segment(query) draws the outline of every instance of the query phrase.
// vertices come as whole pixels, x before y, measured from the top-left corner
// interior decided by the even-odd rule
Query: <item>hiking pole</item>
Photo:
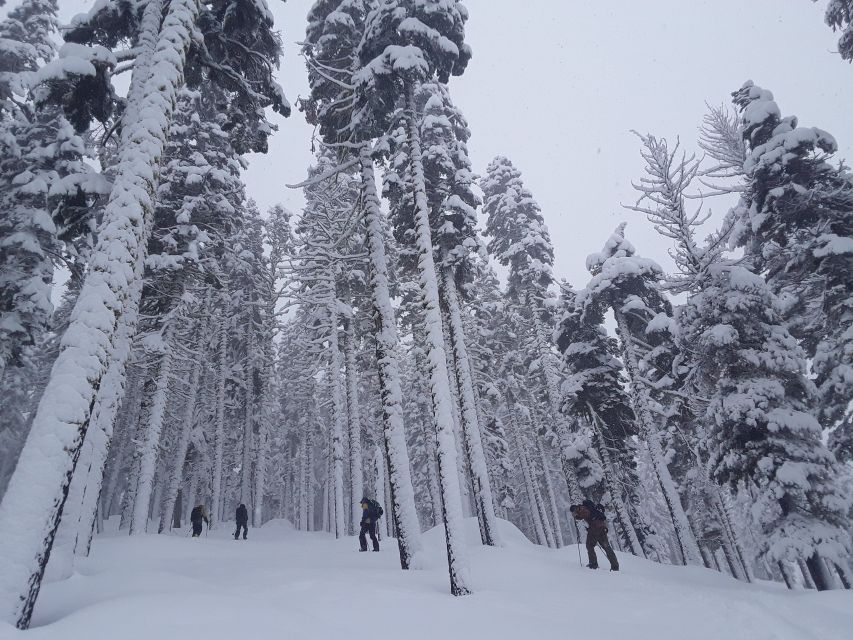
[[[573,519],[574,525],[576,530],[577,542],[577,548],[579,560],[579,565],[582,569],[582,563],[580,547],[580,539],[581,541],[578,525],[576,519]]]

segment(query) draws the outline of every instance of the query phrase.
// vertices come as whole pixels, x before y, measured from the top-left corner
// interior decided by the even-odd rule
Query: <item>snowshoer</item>
[[[367,543],[366,534],[369,533],[372,543],[374,552],[379,552],[379,544],[376,533],[376,529],[377,521],[383,516],[383,508],[374,500],[364,497],[361,502],[363,513],[361,521],[361,528],[359,536],[360,548],[360,552],[367,552]]]
[[[587,525],[586,547],[588,552],[589,560],[588,569],[598,569],[598,563],[595,548],[596,544],[600,545],[604,551],[611,566],[611,571],[619,571],[619,565],[618,560],[607,538],[608,531],[606,518],[603,512],[603,507],[587,499],[580,505],[571,505],[570,511],[575,519],[585,521]]]
[[[209,528],[209,520],[208,513],[204,505],[198,505],[192,509],[190,518],[192,526],[192,537],[198,537],[201,535],[203,527],[202,522],[206,523]]]
[[[236,530],[234,536],[235,540],[239,539],[241,528],[243,533],[243,540],[247,539],[248,512],[246,506],[241,503],[236,510]]]

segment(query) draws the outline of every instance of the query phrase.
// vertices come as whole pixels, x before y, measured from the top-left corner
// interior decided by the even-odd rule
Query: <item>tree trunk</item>
[[[624,355],[624,364],[629,377],[630,398],[641,429],[642,437],[649,449],[652,464],[664,498],[685,563],[697,565],[702,565],[701,554],[667,465],[650,411],[651,398],[648,391],[640,380],[638,359],[624,313],[619,308],[613,308],[617,328]]]
[[[602,435],[602,426],[600,418],[590,406],[596,429],[595,440],[601,460],[606,485],[615,509],[616,518],[623,532],[623,542],[625,547],[634,555],[645,558],[646,554],[640,542],[621,494],[621,488],[616,478],[614,469],[610,454]]]
[[[353,321],[347,317],[344,321],[344,345],[346,368],[346,383],[350,461],[350,483],[352,498],[352,525],[354,533],[360,531],[361,513],[360,501],[364,494],[363,463],[361,436],[361,416],[358,393],[358,372],[356,366],[355,339]]]
[[[328,311],[330,324],[329,343],[329,354],[330,380],[333,399],[333,426],[331,444],[331,455],[333,463],[333,492],[334,530],[336,538],[347,536],[347,514],[352,511],[344,506],[344,450],[343,446],[344,430],[344,423],[346,418],[344,382],[341,375],[341,356],[339,344],[339,325],[338,302],[335,291],[335,279],[330,273]]]
[[[406,124],[415,211],[415,238],[418,251],[419,279],[427,338],[426,342],[430,376],[434,423],[437,435],[439,468],[439,476],[443,498],[443,511],[451,593],[456,596],[470,594],[468,561],[465,548],[464,525],[457,470],[456,440],[453,433],[452,402],[441,318],[437,271],[435,266],[419,131],[414,96],[414,86],[409,85],[406,92]]]
[[[564,541],[560,523],[561,521],[560,514],[558,510],[556,497],[547,462],[547,461],[540,437],[536,437],[536,442],[538,454],[542,465],[543,471],[544,484],[550,508],[551,518],[553,522],[553,528],[556,547],[560,548],[564,546]]]
[[[161,2],[152,0],[142,14],[140,46],[144,60],[137,60],[131,83],[129,111],[124,114],[119,160],[110,198],[104,211],[98,243],[92,255],[90,266],[42,398],[15,471],[0,506],[0,539],[7,541],[11,550],[0,558],[0,618],[23,629],[28,627],[81,446],[87,430],[95,396],[106,369],[119,318],[127,306],[135,264],[145,254],[159,167],[179,87],[183,84],[183,68],[198,12],[198,0],[173,0],[160,28]],[[153,52],[155,39],[159,47]]]
[[[531,520],[538,544],[544,546],[550,546],[545,527],[540,506],[541,500],[529,462],[516,420],[515,415],[510,415],[509,424],[513,434],[516,449],[528,499],[528,503]]]
[[[831,590],[837,588],[835,581],[825,562],[817,552],[814,552],[805,562],[815,587],[819,591]]]
[[[705,475],[703,481],[707,483],[714,497],[714,507],[717,512],[725,534],[724,539],[724,550],[728,554],[736,555],[743,579],[747,582],[753,582],[753,577],[751,568],[747,562],[742,546],[734,529],[730,515],[727,501],[720,487],[711,483]],[[728,542],[730,549],[726,548],[725,542]]]
[[[245,359],[243,375],[245,387],[244,414],[244,420],[242,438],[242,460],[241,464],[239,501],[252,510],[252,479],[254,444],[255,404],[254,336],[253,325],[252,300],[248,301],[249,309],[248,313],[249,317],[245,329]]]
[[[390,498],[397,536],[401,567],[407,570],[411,565],[412,559],[422,548],[420,526],[417,514],[403,420],[402,397],[398,353],[398,341],[397,326],[391,301],[381,206],[376,191],[374,167],[369,148],[367,144],[361,146],[359,154],[370,268],[370,287],[376,331],[376,353],[379,372],[379,383],[383,414],[383,436],[390,486]]]
[[[172,520],[175,505],[183,476],[183,471],[194,423],[194,418],[197,394],[199,386],[201,366],[194,366],[191,372],[186,401],[182,418],[178,427],[180,431],[171,466],[168,484],[162,506],[161,515],[158,533],[163,533],[167,528]]]
[[[228,312],[229,300],[227,292],[227,285],[223,284],[223,289],[220,302],[222,306],[221,315],[218,330],[218,345],[216,375],[217,376],[214,445],[214,452],[212,484],[211,525],[215,527],[222,519],[222,476],[224,460],[225,423],[226,405],[226,385],[228,374],[227,352],[228,348]]]
[[[138,535],[146,532],[148,521],[149,508],[154,485],[157,468],[160,437],[164,420],[173,360],[170,326],[163,330],[163,352],[160,357],[158,369],[156,387],[151,403],[151,407],[142,441],[139,446],[139,471],[132,518],[130,524],[130,535]]]
[[[483,447],[479,422],[477,413],[473,379],[463,328],[462,313],[454,277],[449,270],[444,273],[444,290],[448,311],[450,335],[454,353],[454,362],[459,390],[462,426],[468,455],[474,493],[483,544],[491,546],[499,546],[500,541],[491,486]]]

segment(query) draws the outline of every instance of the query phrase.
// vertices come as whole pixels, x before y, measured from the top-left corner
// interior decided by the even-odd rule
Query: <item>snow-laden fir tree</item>
[[[664,351],[675,348],[670,335],[658,329],[667,327],[672,313],[671,306],[658,286],[663,274],[661,269],[654,261],[637,256],[633,245],[624,238],[624,222],[610,237],[601,251],[590,255],[586,264],[593,277],[578,297],[578,303],[587,317],[601,319],[603,309],[610,308],[614,314],[622,359],[628,376],[631,402],[639,427],[641,439],[648,448],[672,521],[684,562],[698,564],[702,562],[701,555],[665,458],[660,436],[662,430],[661,401],[654,396],[674,382],[667,369],[661,371],[655,360]]]
[[[694,157],[680,151],[680,142],[670,147],[667,140],[649,135],[638,135],[642,143],[641,154],[645,163],[645,175],[633,186],[640,194],[636,204],[628,208],[645,215],[659,234],[674,245],[669,251],[674,263],[674,271],[664,276],[661,282],[662,289],[677,293],[701,291],[705,287],[709,268],[720,263],[736,220],[735,215],[727,215],[721,226],[701,242],[696,237],[711,215],[703,209],[703,203],[691,205],[693,183],[697,177],[710,189],[710,195],[742,192],[745,150],[735,117],[723,108],[712,108],[704,120],[699,145],[715,163],[704,170]],[[732,573],[750,579],[750,572],[726,506],[726,497],[707,477],[707,453],[701,450],[701,417],[707,409],[706,395],[696,385],[696,369],[700,361],[689,343],[682,338],[673,319],[661,316],[648,338],[663,347],[651,351],[647,363],[658,370],[657,379],[666,382],[660,402],[663,417],[667,424],[662,434],[662,443],[667,445],[668,463],[683,501],[689,505],[688,515],[695,520],[694,532],[722,531],[722,546]],[[707,549],[700,544],[706,566],[712,565],[707,558]],[[714,538],[705,536],[715,546]]]
[[[839,52],[842,58],[849,62],[853,61],[853,1],[849,0],[829,0],[825,14],[825,23],[835,31],[840,32],[838,46]]]
[[[483,210],[487,217],[485,232],[489,239],[488,252],[509,269],[507,295],[515,309],[511,312],[519,315],[520,346],[540,372],[542,381],[539,385],[548,408],[548,422],[554,426],[560,450],[563,472],[572,501],[579,502],[583,496],[579,476],[597,464],[586,450],[587,442],[561,412],[560,391],[561,381],[559,359],[553,348],[551,337],[554,327],[554,298],[549,288],[552,283],[553,248],[540,207],[522,181],[521,174],[509,159],[500,156],[493,159],[480,183],[484,196]]]
[[[593,427],[595,446],[602,463],[605,485],[623,547],[642,558],[657,550],[646,538],[648,533],[642,519],[638,520],[641,506],[637,492],[640,488],[636,472],[637,462],[632,439],[639,434],[634,413],[625,392],[621,363],[617,359],[618,345],[615,339],[608,337],[601,323],[603,318],[587,314],[576,304],[576,296],[572,290],[564,290],[565,313],[558,330],[557,344],[563,353],[567,376],[562,387],[566,412]]]
[[[93,199],[110,187],[84,159],[90,150],[56,106],[35,104],[42,92],[30,92],[33,77],[39,66],[55,57],[56,2],[27,0],[11,10],[0,24],[0,194],[4,215],[0,221],[0,367],[0,393],[4,398],[4,410],[0,419],[0,497],[4,492],[26,434],[26,417],[43,386],[37,382],[43,368],[50,366],[54,349],[42,342],[50,339],[48,332],[53,311],[50,296],[55,263],[75,272],[82,268],[80,254],[86,252]]]
[[[93,59],[113,66],[117,60],[134,58],[133,73],[121,124],[121,136],[114,182],[88,272],[43,396],[52,400],[39,403],[21,459],[0,506],[0,529],[16,540],[15,553],[3,557],[0,609],[4,618],[23,628],[27,628],[70,482],[89,423],[94,402],[112,355],[118,381],[123,380],[126,354],[112,351],[113,343],[140,297],[141,266],[152,221],[157,174],[179,89],[187,76],[198,82],[207,69],[216,68],[210,77],[228,89],[232,102],[233,127],[248,141],[240,150],[263,149],[270,129],[262,109],[270,105],[285,113],[288,108],[279,87],[271,79],[281,45],[271,30],[273,20],[262,0],[226,2],[201,6],[196,0],[150,1],[136,5],[100,3],[65,35],[77,44],[64,47],[64,57],[40,78],[48,84],[67,78],[77,90],[63,95],[70,114],[101,113],[106,93],[80,89],[99,74]],[[200,31],[206,46],[188,57]],[[130,50],[110,52],[103,45],[114,48],[129,43]],[[19,534],[22,520],[27,522],[25,538]],[[84,108],[92,100],[100,103],[97,109]],[[65,400],[61,409],[52,399],[59,397]],[[83,130],[86,118],[74,125]],[[83,386],[71,381],[88,380]]]
[[[388,257],[381,205],[377,192],[372,144],[385,130],[389,111],[394,107],[381,104],[382,94],[370,91],[358,92],[353,77],[361,68],[358,47],[364,35],[365,21],[374,3],[358,0],[343,0],[339,2],[320,0],[309,11],[304,53],[308,66],[312,101],[302,104],[309,121],[318,124],[326,144],[343,146],[352,150],[350,162],[359,164],[369,260],[369,284],[373,309],[380,391],[383,406],[384,444],[390,488],[390,515],[397,529],[401,568],[408,569],[421,546],[420,533],[404,427],[397,328],[390,293]]]
[[[853,449],[853,416],[849,404],[853,389],[853,280],[849,277],[853,266],[853,176],[846,167],[834,165],[831,161],[838,145],[831,135],[817,127],[800,127],[796,117],[783,117],[771,93],[748,81],[733,97],[741,113],[741,128],[747,151],[744,167],[748,190],[738,214],[739,222],[734,238],[737,244],[744,247],[754,268],[766,277],[769,286],[785,305],[786,324],[811,360],[818,391],[817,417],[825,429],[833,429],[833,448],[842,459],[849,460]]]
[[[740,265],[721,264],[710,267],[707,285],[687,302],[681,320],[685,339],[698,351],[702,381],[710,399],[704,424],[713,478],[751,496],[750,525],[758,533],[759,555],[772,563],[804,560],[818,589],[832,588],[834,581],[826,565],[827,561],[847,573],[850,559],[849,518],[850,499],[836,485],[840,470],[834,457],[822,443],[820,426],[808,410],[814,388],[806,378],[802,350],[782,324],[780,304],[763,279]]]
[[[453,103],[446,86],[435,82],[420,84],[414,95],[424,152],[423,159],[426,196],[435,247],[435,257],[440,276],[439,291],[442,309],[450,339],[452,356],[449,360],[452,381],[458,398],[464,456],[471,476],[475,504],[484,544],[499,544],[493,499],[481,437],[476,392],[476,381],[471,365],[463,318],[466,293],[476,275],[478,259],[485,253],[476,229],[476,210],[479,200],[472,190],[474,178],[466,146],[470,133],[465,117]],[[394,170],[386,173],[386,189],[391,200],[392,219],[402,256],[408,256],[409,269],[414,269],[417,256],[413,200],[408,148],[404,146],[394,156]],[[405,145],[405,135],[396,144]]]
[[[458,0],[383,0],[368,16],[358,51],[361,68],[353,77],[363,95],[380,96],[385,117],[390,116],[398,104],[402,104],[413,192],[415,241],[419,256],[419,281],[423,306],[434,418],[438,444],[439,472],[443,496],[444,516],[451,588],[453,595],[464,595],[470,592],[468,569],[463,537],[462,506],[459,499],[455,437],[453,431],[453,401],[448,374],[445,339],[440,310],[439,273],[435,263],[423,162],[424,155],[415,102],[415,92],[419,83],[435,79],[446,83],[452,75],[461,75],[471,56],[471,50],[464,42],[464,26],[468,12]]]

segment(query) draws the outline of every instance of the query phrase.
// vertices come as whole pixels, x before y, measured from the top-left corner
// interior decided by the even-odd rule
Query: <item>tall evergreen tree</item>
[[[673,345],[664,337],[663,342],[657,337],[654,325],[672,315],[671,305],[663,296],[658,284],[663,274],[659,266],[653,261],[636,256],[634,246],[624,238],[624,222],[607,241],[602,251],[590,255],[587,259],[587,266],[593,276],[580,297],[579,304],[584,308],[584,314],[596,318],[602,317],[602,308],[611,308],[615,317],[623,363],[628,374],[631,403],[639,425],[642,440],[648,446],[652,462],[662,490],[685,563],[701,563],[701,555],[665,458],[660,438],[661,424],[656,408],[661,404],[654,399],[654,392],[671,383],[672,379],[665,370],[659,374],[653,360]]]
[[[712,267],[707,286],[688,301],[682,319],[685,338],[699,351],[702,382],[710,397],[705,423],[711,470],[716,480],[750,492],[752,525],[761,532],[759,554],[771,562],[805,560],[818,589],[832,588],[833,580],[827,573],[825,560],[847,570],[850,554],[848,509],[850,501],[835,484],[839,473],[837,462],[821,441],[821,427],[807,411],[813,388],[804,375],[803,353],[781,322],[780,304],[761,277],[741,267],[723,264]]]
[[[741,113],[742,134],[748,150],[744,165],[748,188],[742,207],[738,209],[739,223],[734,240],[744,248],[756,272],[764,275],[772,291],[784,302],[787,327],[811,359],[818,391],[817,417],[826,429],[834,429],[833,448],[844,459],[848,459],[853,446],[853,414],[848,404],[853,391],[853,283],[849,275],[853,267],[853,177],[845,166],[835,166],[830,161],[838,146],[830,134],[818,128],[800,126],[796,117],[783,117],[770,92],[747,82],[733,97]]]
[[[93,403],[107,368],[115,337],[142,294],[136,283],[142,276],[141,265],[151,227],[159,167],[178,92],[186,76],[200,79],[204,63],[240,104],[234,115],[246,121],[233,123],[250,137],[244,149],[262,148],[269,131],[262,108],[271,105],[286,113],[287,106],[271,75],[279,53],[279,43],[271,33],[272,21],[264,2],[236,1],[201,7],[195,0],[165,2],[150,0],[142,5],[103,3],[65,36],[71,40],[95,44],[102,38],[107,47],[132,41],[136,58],[122,122],[118,164],[110,199],[106,206],[92,260],[50,378],[35,417],[17,469],[0,506],[0,530],[12,537],[25,520],[29,535],[17,545],[15,555],[3,556],[0,609],[4,618],[23,628],[27,628],[67,494],[68,485],[89,425]],[[59,67],[62,71],[86,69],[83,79],[91,78],[95,69],[87,58],[81,64]],[[192,36],[201,27],[205,48],[188,59],[189,50],[199,41]],[[127,18],[119,28],[104,30],[102,20],[112,20],[118,13]],[[103,94],[81,91],[64,97],[82,99],[103,99]],[[121,380],[126,355],[116,353]],[[79,114],[81,104],[69,104],[69,111]],[[67,400],[61,408],[52,400],[58,396]],[[52,460],[46,477],[44,459]],[[85,51],[90,59],[92,50],[79,47],[74,51]],[[258,55],[245,55],[246,48]]]
[[[355,157],[347,160],[360,167],[369,263],[369,285],[376,328],[376,359],[379,369],[379,383],[382,400],[384,445],[390,488],[391,513],[397,533],[401,567],[407,570],[421,547],[420,532],[404,428],[397,326],[391,300],[388,259],[382,209],[377,192],[372,143],[385,129],[386,109],[373,103],[380,95],[374,92],[358,92],[353,77],[361,68],[358,50],[372,3],[361,0],[344,0],[340,2],[320,0],[311,8],[304,51],[309,70],[309,80],[312,90],[311,101],[302,105],[309,120],[317,124],[326,143],[351,148]]]
[[[555,322],[553,311],[556,302],[549,288],[552,283],[553,247],[539,206],[530,191],[525,187],[519,172],[508,158],[498,156],[490,163],[480,185],[484,193],[483,211],[487,216],[485,232],[489,239],[487,251],[508,268],[507,293],[522,321],[519,326],[527,325],[524,343],[534,365],[540,372],[542,379],[540,386],[547,405],[549,422],[554,425],[560,449],[563,473],[572,499],[579,502],[583,496],[579,477],[597,464],[585,449],[587,442],[567,420],[561,411],[560,391],[561,381],[559,359],[552,346],[551,336]]]
[[[464,42],[464,24],[468,15],[464,7],[458,0],[384,0],[369,14],[358,52],[363,67],[354,77],[363,94],[381,96],[387,116],[398,102],[402,103],[414,198],[414,234],[419,256],[419,279],[424,314],[435,426],[438,436],[439,473],[443,493],[444,515],[451,590],[452,595],[470,594],[468,570],[463,538],[462,507],[459,498],[455,438],[453,431],[453,401],[449,382],[444,332],[440,315],[439,275],[435,262],[425,181],[421,135],[416,111],[415,92],[419,83],[435,79],[446,83],[451,75],[461,75],[471,55],[470,49]]]

